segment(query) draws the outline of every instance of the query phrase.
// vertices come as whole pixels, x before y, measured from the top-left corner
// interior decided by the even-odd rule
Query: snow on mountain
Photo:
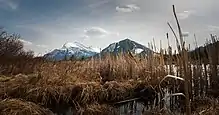
[[[135,50],[135,54],[138,54],[142,52],[143,51],[145,50],[138,48],[136,49]]]
[[[101,49],[99,48],[92,48],[94,52],[100,53],[101,51]]]
[[[127,38],[128,39],[121,40],[121,41],[110,44],[110,45],[101,51],[97,48],[88,47],[78,42],[69,43],[71,42],[69,42],[64,44],[60,49],[56,49],[44,55],[46,58],[54,60],[60,60],[74,58],[78,59],[82,58],[93,57],[91,56],[97,57],[103,55],[101,54],[109,53],[118,54],[122,52],[125,53],[129,52],[129,51],[135,54],[144,56],[145,55],[151,54],[153,51],[150,49],[138,43]]]
[[[98,53],[97,50],[97,49],[91,47],[87,47],[84,45],[78,42],[71,43],[69,42],[67,43],[65,43],[62,48],[53,50],[53,51],[44,55],[44,57],[54,60],[60,60],[74,58],[82,58],[91,57]]]
[[[78,47],[76,44],[68,42],[69,43],[65,43],[62,48],[64,49],[74,47]]]
[[[109,46],[107,49],[108,52],[113,52],[115,49],[117,44],[115,43],[114,43],[110,45]]]

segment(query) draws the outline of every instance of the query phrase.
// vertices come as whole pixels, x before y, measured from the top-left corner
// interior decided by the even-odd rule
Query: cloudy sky
[[[64,43],[77,41],[89,46],[103,48],[109,45],[110,43],[118,41],[128,37],[135,41],[147,46],[148,42],[153,41],[153,37],[158,47],[161,39],[163,47],[167,47],[167,41],[165,36],[168,31],[170,34],[170,43],[174,46],[175,43],[174,38],[167,24],[168,21],[176,30],[175,21],[172,12],[172,5],[175,5],[182,29],[184,33],[189,35],[184,39],[193,46],[194,44],[194,34],[196,34],[199,46],[205,43],[206,38],[209,38],[210,33],[219,35],[219,6],[218,8],[219,0],[0,0],[0,26],[5,28],[5,30],[14,33],[19,33],[22,37],[22,42],[24,42],[26,49],[32,49],[37,53],[41,53],[43,54],[55,48],[60,48]]]

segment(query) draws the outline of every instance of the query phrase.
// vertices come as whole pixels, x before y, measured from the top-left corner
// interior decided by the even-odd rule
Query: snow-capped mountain
[[[74,58],[84,58],[91,57],[95,55],[100,52],[96,49],[91,47],[87,47],[82,44],[78,42],[71,43],[67,42],[69,43],[65,43],[62,48],[53,50],[53,51],[46,54],[43,56],[46,57],[48,59],[56,60],[60,60]]]
[[[47,59],[58,60],[69,59],[74,58],[78,59],[82,58],[86,58],[94,56],[94,57],[98,57],[107,53],[116,54],[123,53],[121,52],[126,53],[129,51],[137,55],[144,56],[152,53],[153,51],[150,49],[138,43],[127,38],[128,39],[121,40],[121,41],[110,44],[110,45],[101,51],[99,49],[85,46],[82,44],[77,42],[71,43],[65,43],[62,48],[53,50],[53,51],[44,55]]]
[[[121,41],[110,44],[109,46],[101,51],[101,54],[110,53],[117,54],[123,52],[124,52],[124,53],[129,51],[132,52],[132,53],[137,55],[138,54],[146,54],[144,55],[151,54],[153,51],[152,50],[136,42],[129,39],[130,38],[125,38],[127,39],[121,40]]]

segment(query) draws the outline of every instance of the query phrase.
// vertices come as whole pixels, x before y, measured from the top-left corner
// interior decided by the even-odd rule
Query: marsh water
[[[149,105],[145,105],[145,103],[141,101],[137,100],[133,100],[131,101],[122,103],[114,105],[115,111],[118,115],[143,115],[141,114],[145,111],[149,111],[155,108],[156,107],[158,106],[155,106],[155,101],[157,100],[154,100],[154,103]],[[57,114],[55,115],[75,115],[75,113],[69,108],[70,109],[66,109],[65,112]],[[170,105],[170,101],[169,97],[166,101],[165,99],[165,105],[168,109]],[[168,95],[167,90],[164,91],[166,92],[165,95]],[[160,106],[159,104],[158,107]],[[160,101],[160,98],[159,99]]]
[[[121,104],[117,106],[116,106],[115,110],[117,114],[118,113],[120,115],[142,115],[143,110],[145,107],[141,102],[133,101],[129,102],[126,103],[122,104]],[[57,113],[54,115],[75,115],[73,111],[69,108],[69,110],[68,108],[65,112],[61,113]]]

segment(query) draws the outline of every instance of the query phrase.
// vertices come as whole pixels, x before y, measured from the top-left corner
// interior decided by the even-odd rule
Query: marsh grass
[[[5,69],[4,64],[0,65],[2,74],[7,73],[0,77],[0,103],[5,106],[0,105],[0,109],[5,110],[12,110],[6,114],[10,114],[19,115],[19,112],[26,111],[26,107],[30,107],[34,109],[29,110],[28,114],[34,114],[37,110],[39,115],[44,115],[44,108],[48,108],[54,112],[61,113],[67,109],[65,108],[73,108],[73,111],[79,114],[116,114],[114,104],[121,101],[129,100],[134,98],[138,98],[138,92],[146,88],[151,87],[158,94],[156,98],[156,107],[149,112],[155,113],[155,110],[159,110],[158,114],[170,114],[170,111],[178,111],[183,113],[186,111],[185,107],[187,107],[187,114],[190,114],[190,109],[192,114],[204,114],[202,115],[215,114],[218,112],[218,107],[217,97],[219,96],[218,89],[218,85],[219,81],[218,77],[219,47],[218,37],[211,35],[211,42],[205,45],[206,47],[198,48],[194,51],[190,52],[186,49],[182,36],[179,31],[179,40],[169,22],[168,25],[176,38],[178,51],[172,51],[172,47],[168,43],[168,49],[162,49],[162,44],[160,44],[161,48],[159,52],[143,57],[137,56],[130,53],[121,54],[114,56],[109,54],[98,59],[94,58],[86,60],[69,60],[53,62],[54,61],[47,61],[41,58],[36,58],[14,60],[14,63],[8,63]],[[164,103],[161,99],[165,96],[160,94],[163,89],[168,89],[166,93],[174,95],[169,97],[170,106],[168,110],[164,109]],[[149,47],[157,51],[155,43],[149,43]],[[174,93],[185,94],[185,97],[179,96],[175,96]],[[163,79],[168,75],[176,79]],[[15,108],[22,104],[23,108]],[[143,96],[150,97],[150,93]],[[169,41],[169,36],[167,33],[167,38]],[[160,91],[159,84],[162,88]],[[56,110],[60,108],[60,112]],[[187,102],[185,103],[186,98]]]

